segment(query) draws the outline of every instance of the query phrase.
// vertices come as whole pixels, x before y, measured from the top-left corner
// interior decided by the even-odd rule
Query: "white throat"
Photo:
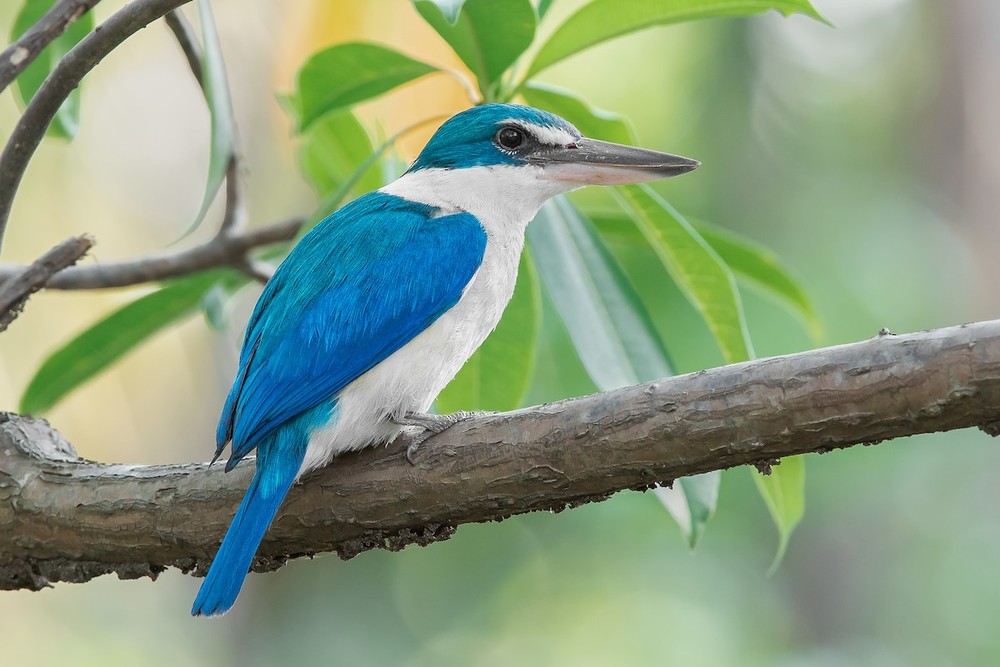
[[[463,211],[475,216],[491,236],[514,232],[522,233],[542,205],[552,197],[575,189],[578,185],[546,179],[541,168],[533,166],[494,165],[455,169],[430,168],[407,173],[392,183],[380,189],[384,193],[441,208],[445,214]]]

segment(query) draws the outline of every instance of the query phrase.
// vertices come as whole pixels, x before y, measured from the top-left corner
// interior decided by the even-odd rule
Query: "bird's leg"
[[[403,417],[392,420],[402,426],[414,426],[423,429],[421,433],[413,437],[407,447],[406,454],[407,460],[415,466],[415,454],[418,448],[430,438],[446,430],[457,423],[493,413],[480,411],[459,411],[444,415],[438,415],[426,413],[407,413]]]

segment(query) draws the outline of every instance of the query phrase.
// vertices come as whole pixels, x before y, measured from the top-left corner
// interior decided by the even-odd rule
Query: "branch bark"
[[[203,244],[185,250],[98,265],[71,267],[55,275],[45,286],[50,289],[73,290],[114,288],[164,280],[215,268],[232,267],[245,272],[249,271],[246,266],[249,251],[259,247],[291,240],[304,222],[304,218],[296,217],[236,235],[220,234]],[[24,266],[0,263],[0,281],[8,280],[24,270]],[[257,278],[257,273],[249,273],[253,277]]]
[[[902,436],[977,426],[996,436],[1000,422],[1000,320],[897,336],[885,333],[863,342],[723,367],[594,395],[461,422],[421,446],[416,467],[406,463],[404,441],[342,457],[294,487],[262,545],[253,569],[274,570],[289,559],[333,550],[345,559],[372,548],[398,549],[410,543],[424,544],[449,538],[461,523],[494,521],[533,510],[558,510],[606,498],[623,489],[643,490],[688,475],[748,464],[767,464],[786,456],[875,443]],[[146,466],[100,464],[79,459],[70,445],[43,421],[9,414],[0,428],[0,588],[39,588],[55,581],[81,582],[111,571],[124,578],[156,575],[170,566],[201,574],[217,547],[252,474],[253,464],[240,465],[230,474],[204,464]]]
[[[65,31],[68,26],[93,8],[101,0],[61,0],[49,9],[42,18],[19,38],[0,53],[0,93],[4,90],[16,77],[34,61],[44,48]]]
[[[46,252],[30,265],[11,275],[8,279],[0,281],[0,332],[4,331],[20,313],[26,301],[31,295],[44,287],[56,274],[77,262],[95,243],[88,235],[69,238]]]

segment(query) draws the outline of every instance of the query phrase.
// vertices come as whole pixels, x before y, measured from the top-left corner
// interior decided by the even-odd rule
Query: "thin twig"
[[[0,157],[0,243],[1,245],[15,195],[30,160],[62,103],[79,84],[83,77],[105,57],[129,37],[153,21],[191,0],[134,0],[117,12],[69,51],[54,69],[31,100],[13,131]]]
[[[40,20],[32,26],[19,38],[0,53],[0,91],[4,90],[43,51],[45,47],[62,34],[70,24],[77,20],[96,5],[101,0],[61,0],[50,8]]]
[[[201,50],[191,25],[178,9],[167,13],[164,17],[165,22],[174,35],[188,62],[189,67],[199,86],[203,89],[203,75],[201,59]]]
[[[304,217],[295,217],[233,236],[218,236],[203,244],[186,250],[100,265],[74,267],[57,274],[46,286],[51,289],[69,290],[113,288],[164,280],[214,268],[231,267],[242,270],[248,252],[254,248],[291,240],[304,222]],[[8,279],[24,270],[24,266],[0,264],[0,280]]]
[[[4,331],[19,314],[30,295],[44,287],[54,275],[77,262],[95,244],[90,236],[79,236],[70,238],[52,248],[30,264],[0,284],[0,332]]]

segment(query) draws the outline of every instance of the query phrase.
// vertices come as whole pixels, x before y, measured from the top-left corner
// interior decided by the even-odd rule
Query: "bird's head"
[[[450,118],[438,129],[410,168],[409,173],[432,169],[457,170],[484,167],[497,174],[516,172],[533,177],[555,192],[571,190],[586,185],[618,185],[644,182],[685,173],[700,166],[698,161],[661,152],[586,138],[573,125],[556,115],[530,107],[508,104],[484,104],[464,111]]]

